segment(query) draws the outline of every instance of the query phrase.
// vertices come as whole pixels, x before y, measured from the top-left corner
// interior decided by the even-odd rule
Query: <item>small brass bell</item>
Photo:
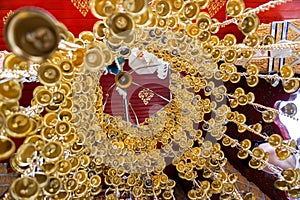
[[[275,43],[275,40],[273,36],[271,35],[267,35],[263,38],[262,45],[270,45]]]
[[[254,34],[257,30],[259,26],[260,22],[259,17],[258,19],[257,15],[253,14],[250,14],[244,18],[239,26],[238,26],[240,30],[241,30],[243,34],[247,36],[250,35]]]
[[[9,138],[5,136],[0,136],[0,147],[1,145],[0,152],[0,161],[4,160],[10,157],[15,151],[16,147],[14,142]]]
[[[228,16],[235,17],[243,13],[245,8],[245,4],[244,4],[243,0],[229,0],[226,5],[226,13]]]
[[[143,13],[147,10],[148,6],[148,0],[131,0],[127,1],[123,1],[123,7],[125,10],[133,15],[139,15]]]
[[[17,11],[11,16],[6,24],[5,29],[5,38],[6,42],[11,50],[17,55],[26,59],[31,60],[35,62],[41,62],[49,57],[57,50],[60,39],[59,33],[58,29],[56,25],[56,20],[51,16],[47,12],[40,9],[32,8],[24,8]]]
[[[126,72],[122,72],[118,73],[115,77],[115,82],[118,87],[123,88],[127,88],[131,85],[132,81],[132,77],[130,73]]]
[[[130,14],[126,13],[119,13],[113,15],[109,18],[109,22],[108,25],[110,29],[111,34],[117,38],[124,39],[133,34],[134,29],[135,27],[135,23],[132,16]]]

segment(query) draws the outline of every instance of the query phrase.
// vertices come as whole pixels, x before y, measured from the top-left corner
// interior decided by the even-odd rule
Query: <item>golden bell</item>
[[[59,66],[62,72],[64,78],[68,78],[68,76],[72,75],[74,70],[74,67],[71,61],[67,60],[63,60],[60,64]]]
[[[78,185],[78,183],[76,179],[74,178],[68,178],[64,183],[64,189],[69,192],[71,192],[75,191]]]
[[[168,19],[164,18],[159,17],[158,19],[157,17],[157,27],[159,28],[163,28],[161,29],[166,28],[167,24],[167,20]]]
[[[212,18],[211,20],[211,24],[210,29],[209,29],[212,34],[216,34],[219,30],[220,26],[219,26],[216,24],[220,22],[215,18]]]
[[[209,31],[205,30],[204,31],[200,31],[200,32],[197,38],[200,42],[204,42],[203,43],[208,41],[210,39],[211,35],[211,33]]]
[[[148,0],[141,1],[139,0],[133,0],[129,1],[123,1],[123,8],[124,8],[126,12],[128,12],[133,15],[139,15],[143,13],[147,10],[148,6]]]
[[[198,5],[200,9],[204,9],[209,5],[210,1],[211,0],[197,0],[196,2]]]
[[[80,163],[79,158],[78,158],[74,156],[73,156],[69,158],[69,160],[72,166],[72,171],[74,171],[79,167]]]
[[[84,66],[90,71],[94,72],[99,70],[103,68],[104,66],[104,59],[102,55],[102,52],[100,48],[94,48],[87,50],[87,51],[84,58]]]
[[[281,174],[286,182],[290,184],[292,184],[296,181],[297,181],[298,176],[296,175],[298,175],[296,170],[294,169],[285,169],[287,170],[283,170]]]
[[[278,146],[275,150],[275,152],[279,160],[285,160],[290,157],[291,153],[289,150],[281,146]]]
[[[52,176],[48,178],[50,179],[49,180],[47,184],[43,189],[43,192],[47,195],[51,196],[59,193],[59,192],[62,187],[62,183],[61,181],[58,177]]]
[[[233,83],[238,83],[240,81],[241,77],[241,75],[239,73],[235,72],[231,74],[230,77],[230,81]]]
[[[199,11],[199,8],[196,2],[191,2],[193,1],[185,3],[181,11],[183,12],[184,17],[190,20],[191,20],[195,19]]]
[[[2,161],[9,158],[15,151],[16,149],[15,143],[9,138],[5,136],[1,135],[0,138],[0,147],[1,145],[0,152],[0,161]]]
[[[224,52],[225,62],[228,63],[235,63],[235,62],[237,58],[237,51],[235,50],[226,50],[228,51]]]
[[[258,159],[262,159],[264,157],[265,153],[263,149],[259,147],[255,147],[252,151],[253,158],[254,157]]]
[[[45,114],[44,119],[44,123],[46,127],[53,127],[57,124],[58,120],[58,116],[57,113],[52,112],[48,112],[50,113]]]
[[[254,53],[254,51],[242,51],[242,57],[249,60],[253,57]]]
[[[248,86],[253,87],[254,87],[259,83],[259,79],[257,75],[252,75],[254,76],[250,76],[246,78],[246,79]]]
[[[262,45],[268,45],[275,44],[275,40],[273,36],[271,35],[266,35],[263,39],[262,41]]]
[[[293,189],[289,189],[288,192],[288,196],[297,199],[295,198],[300,198],[300,189],[298,188],[291,188]]]
[[[106,33],[107,26],[106,25],[103,21],[99,20],[101,21],[97,21],[94,25],[93,28],[93,32],[96,38],[99,39],[103,39],[105,37]]]
[[[37,197],[40,191],[40,189],[37,181],[33,178],[28,177],[24,176],[26,177],[19,178],[14,181],[10,187],[9,190],[10,195],[15,199],[20,199],[35,200]]]
[[[36,148],[34,144],[30,143],[23,143],[19,148],[16,155],[16,162],[17,162],[19,166],[23,167],[27,166],[33,162],[35,154],[36,154]]]
[[[249,150],[251,147],[251,141],[248,139],[244,139],[244,140],[240,142],[241,146],[244,150]]]
[[[270,110],[267,110],[262,112],[262,117],[263,121],[267,123],[271,123],[274,122],[275,118],[276,120],[276,113],[274,111]]]
[[[182,0],[174,0],[170,2],[172,7],[172,11],[174,12],[178,12],[182,7],[184,3],[184,1]]]
[[[247,66],[247,68],[246,73],[251,76],[252,75],[256,75],[260,72],[259,71],[258,67],[254,64],[251,64]]]
[[[8,55],[4,58],[3,65],[3,69],[18,70],[29,70],[30,63],[28,61],[21,58],[12,53]]]
[[[87,172],[84,170],[80,170],[76,172],[75,171],[74,178],[79,182],[77,183],[82,183],[86,181],[87,179]]]
[[[223,40],[224,41],[222,41],[225,46],[232,46],[236,44],[236,39],[235,35],[231,34],[226,34]]]
[[[147,26],[151,24],[152,23],[153,13],[150,9],[147,9],[147,10],[139,15],[134,15],[133,17],[136,25],[139,26]]]
[[[55,163],[56,165],[56,167],[58,174],[63,176],[68,174],[71,170],[72,166],[70,162],[70,161],[63,159],[60,160]]]
[[[17,10],[8,20],[5,27],[5,36],[6,42],[11,50],[17,55],[26,59],[29,59],[35,62],[41,62],[49,57],[57,50],[58,44],[60,41],[59,33],[56,24],[56,20],[45,11],[40,9],[34,8],[22,8],[24,9]]]
[[[254,169],[258,169],[261,165],[261,164],[260,160],[253,158],[249,161],[249,166]]]
[[[297,91],[299,87],[299,80],[297,79],[289,79],[285,81],[284,80],[282,84],[283,86],[284,91],[288,93],[293,93]]]
[[[258,17],[256,17],[258,16],[254,14],[250,14],[244,18],[239,26],[238,26],[240,30],[241,30],[243,34],[247,36],[250,35],[254,34],[257,30],[259,26],[260,21]]]
[[[250,35],[247,35],[243,41],[244,44],[251,47],[255,47],[259,45],[260,41],[258,34],[254,33]]]
[[[189,24],[188,26],[187,24],[186,30],[188,35],[192,37],[195,37],[199,35],[200,33],[200,31],[196,24]]]
[[[209,17],[208,13],[204,12],[200,12],[202,13],[198,13],[200,14],[198,15],[196,23],[199,29],[202,30],[207,30],[209,29],[212,22],[210,16]]]
[[[243,13],[245,8],[245,4],[244,4],[243,0],[229,0],[228,2],[227,0],[226,9],[226,13],[228,16],[235,17]]]
[[[44,106],[49,105],[52,100],[52,93],[48,90],[44,88],[40,89],[37,93],[36,91],[35,97],[34,97],[37,103]]]
[[[105,19],[105,18],[110,16],[117,11],[118,7],[117,8],[116,0],[93,0],[91,1],[90,2],[90,6],[91,12],[96,18],[101,19]]]
[[[288,79],[294,76],[294,70],[292,66],[288,65],[285,65],[281,67],[280,70],[280,75],[283,77],[281,78]]]
[[[19,113],[15,113],[7,117],[6,122],[6,130],[7,132],[11,137],[20,138],[27,136],[32,130],[33,122],[29,117],[23,114]]]
[[[62,75],[61,71],[59,67],[53,64],[47,63],[45,63],[41,65],[38,70],[38,77],[40,81],[43,85],[49,86],[53,86],[62,79]]]
[[[57,142],[48,142],[44,147],[41,152],[41,154],[45,159],[47,161],[51,162],[59,160],[63,153],[63,148],[61,143]]]
[[[69,134],[71,130],[71,126],[69,122],[63,121],[59,121],[55,127],[55,129],[56,133],[60,136],[64,136]]]
[[[171,4],[169,0],[160,0],[156,3],[155,8],[155,10],[158,15],[163,17],[168,15],[171,11]]]
[[[125,72],[122,72],[118,73],[115,77],[115,82],[118,87],[123,88],[127,88],[131,85],[132,81],[132,77],[130,73],[123,71]]]
[[[250,192],[246,194],[245,193],[244,200],[256,200],[256,198],[254,194]]]
[[[290,184],[283,180],[276,180],[274,183],[275,188],[280,190],[283,191],[287,191],[288,190],[290,186],[289,187]]]
[[[1,98],[8,102],[16,102],[21,98],[22,92],[22,86],[16,79],[12,79],[10,80],[9,80],[0,84],[0,98]]]
[[[119,13],[111,16],[110,16],[108,24],[109,28],[111,34],[117,38],[124,39],[130,35],[132,35],[135,27],[135,23],[131,15],[127,13]]]
[[[36,180],[39,185],[40,189],[41,188],[47,185],[48,181],[49,181],[48,176],[48,175],[43,172],[35,172],[34,175],[35,180]]]

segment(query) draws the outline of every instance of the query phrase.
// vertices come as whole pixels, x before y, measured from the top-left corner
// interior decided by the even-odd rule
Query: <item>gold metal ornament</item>
[[[0,83],[0,98],[8,102],[16,102],[21,98],[22,92],[22,86],[17,80],[13,79],[7,81],[6,82]]]
[[[254,34],[257,30],[259,26],[260,21],[256,14],[249,14],[248,16],[244,17],[240,25],[238,26],[240,30],[241,30],[243,34],[247,36],[250,35]]]
[[[139,15],[145,12],[146,12],[146,11],[148,7],[148,0],[138,1],[140,0],[133,0],[129,1],[123,1],[123,4],[122,5],[125,10],[133,15]]]
[[[52,161],[56,161],[59,160],[63,153],[63,149],[62,144],[61,144],[58,142],[48,142],[44,147],[41,152],[42,156],[46,159],[45,160],[50,162]]]
[[[38,183],[35,179],[28,177],[23,177],[15,180],[10,187],[9,192],[11,196],[15,199],[25,200],[35,200],[39,194],[40,190]]]
[[[95,1],[90,1],[90,9],[93,15],[99,19],[105,19],[105,18],[110,16],[117,11],[116,1],[114,0],[93,0]]]
[[[23,167],[27,166],[33,162],[34,158],[36,155],[36,148],[34,144],[30,143],[23,143],[19,148],[16,155],[16,162],[19,166]]]
[[[268,45],[275,44],[275,40],[273,36],[271,35],[266,35],[263,39],[262,41],[262,45]]]
[[[99,39],[103,39],[105,37],[107,28],[108,28],[106,24],[101,20],[100,20],[94,24],[93,28],[93,32],[96,38]]]
[[[9,138],[5,136],[0,136],[0,147],[1,145],[0,152],[0,161],[2,161],[9,158],[15,151],[16,147],[14,142]]]
[[[282,84],[285,92],[290,93],[296,92],[298,90],[300,83],[299,85],[299,80],[297,79],[290,79],[283,81],[283,83]]]
[[[159,0],[155,5],[155,10],[158,15],[163,17],[168,15],[171,11],[171,4],[169,0]]]
[[[128,13],[118,13],[111,16],[110,16],[109,20],[108,25],[110,28],[110,33],[117,38],[122,39],[124,39],[129,36],[133,34],[135,27],[135,23],[132,16]]]
[[[232,17],[236,17],[244,12],[245,6],[244,1],[242,0],[229,0],[228,2],[227,0],[226,9],[226,13],[227,15]]]
[[[5,29],[5,36],[6,42],[11,50],[17,55],[23,58],[31,60],[35,62],[41,62],[48,58],[57,50],[60,39],[58,30],[56,24],[55,25],[56,20],[45,11],[40,9],[32,8],[24,8],[19,10],[18,10],[11,16],[6,24]]]
[[[57,177],[53,176],[51,176],[50,175],[49,180],[46,186],[42,189],[44,193],[50,196],[60,193],[59,192],[62,187],[62,183],[61,180]]]
[[[199,8],[196,2],[188,2],[184,4],[182,10],[184,17],[190,20],[192,20],[196,18],[198,13],[199,13]]]
[[[57,66],[53,64],[47,63],[45,63],[41,65],[38,70],[38,77],[41,83],[47,86],[53,86],[60,81],[62,77],[62,73],[60,68]]]
[[[251,47],[255,47],[259,45],[260,41],[259,36],[255,33],[254,33],[250,35],[247,35],[243,41],[244,44]]]
[[[197,18],[197,19],[196,23],[199,29],[201,30],[205,30],[209,29],[212,22],[210,17],[207,13],[203,12],[200,12]]]
[[[29,70],[29,67],[30,65],[28,61],[23,59],[12,53],[8,55],[4,58],[3,65],[3,69],[18,70]]]
[[[26,115],[20,113],[16,113],[11,115],[6,119],[6,130],[7,132],[11,137],[20,138],[27,136],[32,130],[33,124],[34,122]]]
[[[125,72],[122,72],[118,73],[115,77],[115,82],[118,87],[123,88],[128,88],[132,83],[132,77],[130,73],[123,71]]]

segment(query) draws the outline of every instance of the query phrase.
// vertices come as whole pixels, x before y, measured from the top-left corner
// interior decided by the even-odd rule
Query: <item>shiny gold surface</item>
[[[276,1],[255,9],[246,9],[243,0],[228,0],[225,13],[231,18],[221,23],[203,10],[211,3],[206,0],[195,1],[169,0],[141,1],[90,0],[91,13],[100,20],[94,24],[93,30],[82,31],[76,39],[62,24],[38,9],[28,8],[16,12],[6,25],[6,41],[14,53],[5,56],[3,69],[9,74],[0,73],[4,76],[0,83],[0,119],[2,134],[0,138],[0,161],[9,158],[12,168],[23,174],[11,186],[5,198],[12,199],[91,199],[101,192],[105,193],[107,199],[133,198],[144,199],[152,198],[173,199],[176,182],[164,173],[166,166],[172,163],[177,171],[179,178],[191,182],[193,188],[187,193],[190,199],[210,199],[214,193],[224,199],[254,199],[253,193],[240,194],[236,186],[239,176],[227,173],[224,167],[228,161],[221,145],[238,149],[237,157],[241,159],[250,158],[249,167],[260,170],[267,167],[280,177],[275,183],[275,188],[286,191],[290,197],[299,197],[299,172],[294,169],[281,170],[269,164],[271,155],[259,146],[251,150],[252,142],[248,139],[238,140],[227,135],[227,122],[236,124],[236,130],[241,133],[254,134],[265,140],[275,149],[275,153],[279,160],[284,160],[298,152],[295,148],[295,141],[286,142],[277,134],[266,136],[263,131],[264,123],[273,123],[280,111],[255,102],[255,94],[235,85],[244,80],[251,87],[255,88],[261,79],[270,79],[269,75],[260,74],[258,65],[248,62],[257,56],[257,51],[296,49],[296,43],[277,45],[271,36],[267,36],[263,39],[256,33],[260,22],[256,14],[280,3]],[[120,57],[128,58],[135,48],[145,51],[137,55],[137,59],[143,58],[144,53],[152,54],[154,58],[168,63],[169,83],[168,87],[173,98],[159,111],[145,119],[145,123],[132,124],[121,117],[104,113],[105,98],[99,81],[113,61]],[[292,93],[299,89],[299,81],[292,66],[286,64],[274,78],[281,82],[285,92]],[[35,76],[41,84],[34,89],[30,107],[25,108],[19,105],[22,92],[22,79]],[[229,34],[220,39],[216,34],[220,28],[234,22],[245,36],[243,44],[238,44],[235,35]],[[133,77],[131,71],[122,71],[115,75],[115,84],[121,93],[133,85]],[[238,106],[252,106],[260,112],[263,122],[248,125],[247,114],[236,111]],[[138,95],[146,106],[157,93],[144,87]],[[24,142],[14,155],[15,145],[11,138],[25,138]],[[230,93],[223,83],[229,81],[237,87]],[[212,142],[205,137],[207,131],[216,142]],[[243,70],[237,65],[242,59]],[[41,39],[40,34],[44,35],[48,40]],[[198,178],[200,170],[204,179]]]

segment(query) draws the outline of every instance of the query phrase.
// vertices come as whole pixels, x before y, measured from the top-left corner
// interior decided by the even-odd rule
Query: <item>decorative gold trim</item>
[[[216,13],[220,11],[223,6],[225,5],[226,1],[227,0],[211,0],[211,1],[208,7],[208,12],[211,18],[212,17],[216,14]]]
[[[11,10],[9,10],[6,15],[2,18],[3,24],[7,24],[6,23],[8,19],[14,12]]]
[[[85,18],[87,14],[90,9],[89,4],[89,0],[71,0],[71,1],[76,9],[77,9]]]
[[[148,89],[144,89],[142,90],[138,93],[138,97],[143,101],[144,105],[148,105],[149,101],[153,98],[154,94],[151,90],[147,88]]]

